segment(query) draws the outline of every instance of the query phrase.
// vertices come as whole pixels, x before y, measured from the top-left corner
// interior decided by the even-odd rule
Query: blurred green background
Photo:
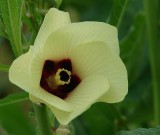
[[[120,56],[125,64],[128,72],[129,86],[129,92],[124,101],[120,103],[114,104],[96,103],[88,110],[72,122],[70,126],[74,128],[76,135],[115,135],[118,131],[125,130],[132,130],[141,127],[148,128],[154,126],[154,115],[151,70],[149,59],[148,39],[147,36],[144,5],[144,0],[128,0],[121,22],[117,25],[121,52]],[[36,125],[31,102],[29,100],[24,102],[18,103],[2,107],[0,107],[0,135],[35,135],[36,130],[35,129]],[[87,21],[93,21],[110,22],[111,15],[115,6],[113,0],[63,0],[63,1],[60,7],[61,10],[69,12],[71,17],[72,22]],[[33,43],[36,34],[41,24],[46,10],[55,5],[54,0],[48,0],[44,1],[40,0],[25,0],[23,4],[22,22],[23,26],[22,28],[23,34],[30,43]],[[15,58],[11,48],[10,43],[6,36],[0,34],[0,63],[6,64],[10,65]],[[8,79],[8,72],[0,72],[0,99],[14,93],[21,92],[22,90],[10,83]],[[24,50],[27,49],[25,40],[22,38]],[[124,2],[118,3],[123,7]],[[35,11],[35,8],[44,12]],[[0,17],[2,20],[1,12],[0,10]],[[28,18],[27,14],[31,14]]]

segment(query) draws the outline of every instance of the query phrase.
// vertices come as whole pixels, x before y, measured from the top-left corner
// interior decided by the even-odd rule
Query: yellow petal
[[[35,86],[36,85],[38,88],[40,84],[40,82],[41,76],[43,68],[43,67],[45,60],[45,58],[44,60],[40,52],[42,51],[37,51],[37,53],[32,53],[32,58],[29,66],[30,76],[31,74],[31,79]]]
[[[14,60],[9,70],[9,80],[14,84],[15,84],[21,88],[27,91],[31,90],[31,89],[35,88],[35,87],[31,81],[31,77],[28,69],[29,67],[30,60],[32,51],[33,51],[33,50],[32,46],[29,51],[25,54],[21,55],[21,56]]]
[[[51,8],[46,15],[42,24],[42,26],[41,26],[37,36],[34,44],[37,48],[38,45],[38,47],[42,47],[43,46],[46,39],[51,33],[64,26],[67,24],[71,23],[70,20],[69,14],[66,12],[61,11],[55,8]]]
[[[66,112],[71,112],[72,108],[69,104],[62,99],[49,93],[43,89],[41,88],[40,88],[35,91],[37,92],[30,92],[29,96],[31,101],[34,102],[39,103],[43,103],[49,106],[53,106],[51,107],[56,108]]]
[[[71,109],[69,105],[61,99],[49,93],[42,89],[39,85],[39,83],[35,83],[34,79],[33,81],[33,76],[31,71],[30,70],[30,61],[32,57],[33,50],[32,46],[29,51],[25,54],[22,55],[15,60],[14,61],[11,66],[9,70],[9,79],[10,81],[26,91],[35,98],[30,98],[35,102],[36,102],[35,99],[38,98],[40,103],[44,103],[55,107],[64,111],[71,111]],[[37,62],[36,60],[35,62]]]
[[[89,76],[83,80],[82,81],[71,93],[65,100],[72,108],[72,112],[65,112],[61,110],[54,108],[56,107],[49,106],[50,108],[53,112],[58,120],[62,125],[66,125],[72,120],[76,117],[78,116],[88,109],[94,103],[105,93],[106,93],[110,86],[108,81],[105,77],[97,75],[92,75],[90,76]]]
[[[29,94],[29,97],[32,102],[37,103],[42,103],[48,106],[51,110],[55,109],[55,111],[53,111],[54,113],[58,110],[63,112],[64,113],[70,113],[72,111],[72,107],[66,102],[63,100],[57,98],[59,97],[55,98],[58,100],[53,99],[53,101],[51,98],[51,102],[54,104],[50,104],[50,102],[46,102],[45,100],[41,99],[40,98],[35,96],[31,94]]]
[[[67,45],[67,40],[65,40],[65,37],[60,37],[63,39],[59,40],[61,38],[54,38],[55,36],[52,37],[52,35],[50,36],[49,37],[45,43],[44,48],[43,46],[43,51],[36,50],[36,49],[33,51],[37,52],[33,54],[32,59],[30,66],[30,68],[29,68],[31,72],[32,77],[32,81],[33,80],[35,84],[39,85],[40,81],[43,68],[43,67],[45,60],[51,60],[56,61],[61,60],[66,58],[70,58],[68,56],[69,51],[69,47]]]
[[[127,72],[125,67],[121,59],[105,44],[107,43],[101,42],[92,42],[88,43],[80,45],[71,51],[74,51],[70,53],[71,60],[72,62],[73,68],[78,75],[80,75],[81,78],[84,78],[91,75],[99,74],[105,77],[109,80],[110,84],[110,88],[109,90],[100,101],[109,102],[109,103],[118,102],[122,100],[125,96],[127,93],[128,89]]]
[[[53,41],[53,37],[51,35],[58,29],[72,22],[70,22],[69,14],[66,12],[64,12],[54,8],[51,8],[47,14],[46,15],[44,21],[36,38],[34,45],[35,47],[34,52],[32,58],[31,64],[29,68],[30,72],[31,70],[32,79],[36,85],[39,85],[40,80],[44,62],[48,59],[53,60],[57,60],[58,57],[63,58],[64,55],[63,51],[66,46],[66,44],[65,43],[65,47],[55,39]],[[58,38],[65,42],[61,37]],[[46,43],[46,39],[48,39],[47,41]]]
[[[71,53],[72,48],[73,48],[83,43],[86,43],[94,41],[104,41],[108,46],[115,54],[119,54],[119,50],[117,34],[117,29],[114,27],[108,24],[97,22],[83,22],[81,23],[75,23],[66,25],[56,31],[51,33],[46,40],[43,46],[41,52],[40,50],[35,48],[35,52],[32,60],[30,69],[32,73],[32,78],[36,84],[39,84],[40,79],[43,66],[45,60],[49,59],[50,60],[60,60],[65,58],[69,58],[69,54]]]
[[[65,37],[63,37],[55,38],[56,35],[53,33],[49,36],[48,37],[46,41],[45,40],[45,45],[44,45],[42,50],[40,50],[35,48],[33,53],[32,58],[29,69],[31,73],[32,79],[33,82],[38,86],[40,83],[41,76],[44,64],[46,60],[50,60],[55,61],[61,60],[67,58],[68,58],[69,47],[67,43],[67,40],[65,40]]]
[[[100,22],[82,22],[78,23],[72,23],[65,26],[59,29],[54,33],[52,33],[52,35],[50,38],[52,37],[54,41],[55,38],[57,41],[62,40],[66,41],[66,46],[70,47],[71,46],[76,46],[80,44],[86,43],[94,41],[101,41],[105,42],[108,46],[110,48],[117,54],[119,55],[119,45],[118,41],[117,28],[108,24]]]

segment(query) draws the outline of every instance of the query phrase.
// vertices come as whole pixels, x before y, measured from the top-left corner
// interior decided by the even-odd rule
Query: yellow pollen
[[[63,68],[61,69],[62,68],[58,69],[54,77],[53,82],[57,85],[63,85],[71,83],[70,82],[71,76],[71,72]],[[63,70],[65,72],[69,75],[69,79],[66,81],[61,80],[61,78],[60,74]]]

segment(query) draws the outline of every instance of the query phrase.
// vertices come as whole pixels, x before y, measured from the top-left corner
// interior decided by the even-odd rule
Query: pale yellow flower
[[[46,104],[51,109],[58,120],[61,124],[65,125],[85,111],[95,102],[100,102],[113,103],[122,101],[127,93],[128,88],[127,73],[124,65],[119,56],[119,47],[116,27],[100,22],[89,22],[71,23],[68,13],[52,8],[46,15],[35,41],[34,46],[31,46],[29,51],[16,59],[11,66],[9,73],[9,77],[10,81],[29,93],[31,101]]]

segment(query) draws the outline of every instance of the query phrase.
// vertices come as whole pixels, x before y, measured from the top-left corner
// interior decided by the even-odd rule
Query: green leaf
[[[28,115],[28,111],[30,111],[31,107],[32,107],[30,103],[31,102],[25,102],[22,104],[18,104],[20,103],[9,105],[10,106],[5,106],[2,108],[0,108],[0,135],[35,135],[35,125],[32,119]]]
[[[1,107],[12,104],[24,101],[27,101],[29,98],[28,93],[24,92],[20,92],[22,93],[18,93],[10,95],[2,99],[0,99],[0,107]]]
[[[62,2],[62,0],[55,0],[56,4],[56,7],[59,8]]]
[[[110,16],[109,19],[108,23],[117,27],[119,27],[121,21],[124,14],[124,12],[128,4],[129,0],[114,0],[112,11]]]
[[[144,129],[146,128],[141,128],[131,131],[122,131],[117,134],[118,135],[160,135],[160,126],[159,126],[155,128]]]
[[[0,71],[7,72],[8,72],[10,66],[9,65],[1,64],[0,62]]]
[[[23,2],[23,0],[0,0],[0,4],[1,8],[3,21],[6,28],[6,31],[7,33],[12,46],[13,51],[16,57],[21,56],[19,55],[23,54],[22,46],[21,41],[21,13]]]
[[[0,20],[0,36],[7,38],[7,35],[5,31],[5,27],[1,19]]]

